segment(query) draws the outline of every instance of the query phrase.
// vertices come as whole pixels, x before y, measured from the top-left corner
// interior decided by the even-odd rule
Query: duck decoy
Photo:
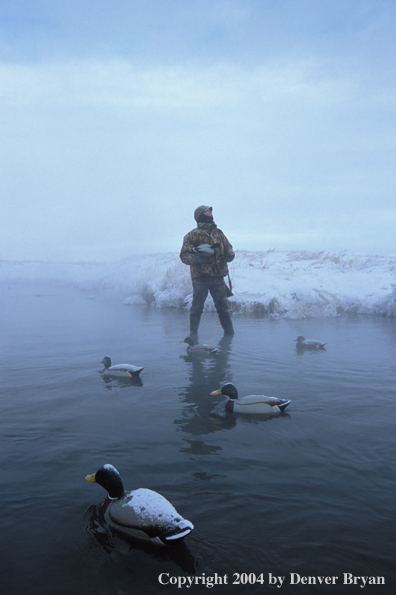
[[[296,340],[296,347],[300,349],[311,349],[315,350],[320,349],[324,349],[324,348],[327,343],[323,343],[319,341],[315,340],[308,340],[306,339],[302,336],[298,336]]]
[[[217,390],[210,393],[213,396],[222,394],[230,397],[225,406],[226,410],[230,412],[234,412],[250,414],[277,414],[284,410],[291,402],[291,400],[262,395],[251,395],[239,398],[237,389],[234,384],[228,383]]]
[[[221,246],[222,245],[218,242],[215,243],[211,245],[207,244],[202,244],[198,246],[193,248],[193,251],[197,254],[212,256],[215,254],[215,250]]]
[[[149,489],[142,488],[125,492],[119,472],[111,464],[105,464],[95,474],[85,476],[85,480],[90,483],[98,483],[109,493],[103,505],[104,518],[110,527],[127,536],[161,545],[171,545],[181,542],[194,528],[193,524],[182,517],[168,500],[158,493]]]
[[[112,365],[111,360],[109,356],[105,356],[101,362],[104,366],[103,374],[107,376],[114,376],[127,378],[139,376],[140,372],[145,368],[129,364],[120,364]]]
[[[187,343],[187,355],[214,355],[219,351],[219,347],[213,347],[206,344],[194,344],[194,340],[190,336],[179,342],[182,343]]]

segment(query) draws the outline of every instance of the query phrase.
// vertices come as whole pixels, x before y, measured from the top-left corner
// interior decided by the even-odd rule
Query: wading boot
[[[200,322],[200,317],[190,315],[190,336],[196,343],[198,339],[198,329]]]
[[[225,336],[226,335],[234,335],[234,331],[232,322],[230,314],[221,313],[220,315],[219,313],[219,319],[224,331]]]

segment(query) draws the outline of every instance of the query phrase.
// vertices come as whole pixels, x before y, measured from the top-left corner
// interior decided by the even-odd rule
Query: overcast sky
[[[396,209],[396,1],[390,0],[80,0],[0,0],[0,168],[1,216],[0,259],[100,260],[117,259],[144,252],[180,251],[183,236],[195,226],[193,211],[200,203],[213,205],[215,220],[236,249],[301,249],[350,250],[360,253],[396,254],[395,237]]]

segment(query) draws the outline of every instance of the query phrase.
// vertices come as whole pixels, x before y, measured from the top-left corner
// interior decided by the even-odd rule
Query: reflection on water
[[[200,473],[201,472],[197,472],[193,474],[195,478],[201,481],[209,481],[216,478],[217,477],[225,477],[224,475],[218,474],[208,474],[204,472]]]
[[[104,383],[106,389],[111,390],[115,387],[124,389],[133,386],[143,387],[143,380],[140,376],[136,377],[125,378],[121,377],[111,377],[101,374],[102,379]]]
[[[212,412],[216,403],[223,401],[223,397],[216,399],[210,396],[210,393],[232,377],[231,367],[229,361],[232,349],[232,343],[233,337],[223,336],[218,343],[219,350],[216,354],[209,357],[193,356],[185,356],[184,360],[186,364],[189,383],[183,390],[179,392],[182,402],[187,404],[182,411],[182,419],[176,419],[174,423],[180,426],[184,433],[200,436],[235,426],[235,419],[229,416],[220,416]]]
[[[203,455],[214,454],[223,449],[219,446],[206,444],[206,443],[202,441],[194,440],[183,439],[190,447],[181,447],[179,451],[196,455]]]

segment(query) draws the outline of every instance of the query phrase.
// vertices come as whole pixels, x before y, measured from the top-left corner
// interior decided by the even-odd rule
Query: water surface
[[[342,575],[385,577],[385,586],[365,586],[370,593],[395,593],[395,512],[395,369],[396,321],[386,318],[359,317],[296,321],[234,316],[235,336],[231,341],[223,340],[215,313],[204,314],[199,338],[222,347],[216,358],[195,361],[184,357],[187,345],[178,343],[187,335],[188,316],[185,312],[126,306],[65,288],[13,285],[1,289],[1,465],[3,513],[1,520],[2,583],[6,594],[56,594],[179,593],[176,585],[160,585],[157,577],[226,576],[231,584],[235,573],[263,575],[265,584],[215,585],[214,592],[361,593],[360,585],[342,585]],[[107,529],[98,512],[106,494],[100,486],[83,482],[86,474],[95,472],[105,462],[118,467],[127,488],[147,487],[161,492],[196,528],[178,548],[159,549],[124,540]],[[243,417],[225,412],[223,398],[209,395],[227,380],[235,383],[241,395],[259,393],[291,398],[293,402],[283,414],[271,419],[258,416]],[[129,362],[146,367],[137,381],[104,380],[100,359],[109,354],[115,363]],[[337,586],[290,585],[290,572],[305,576],[338,576]],[[329,342],[325,351],[297,353],[293,341],[299,334]],[[286,577],[281,589],[268,585],[268,574]],[[204,585],[191,587],[191,592],[208,592]]]

